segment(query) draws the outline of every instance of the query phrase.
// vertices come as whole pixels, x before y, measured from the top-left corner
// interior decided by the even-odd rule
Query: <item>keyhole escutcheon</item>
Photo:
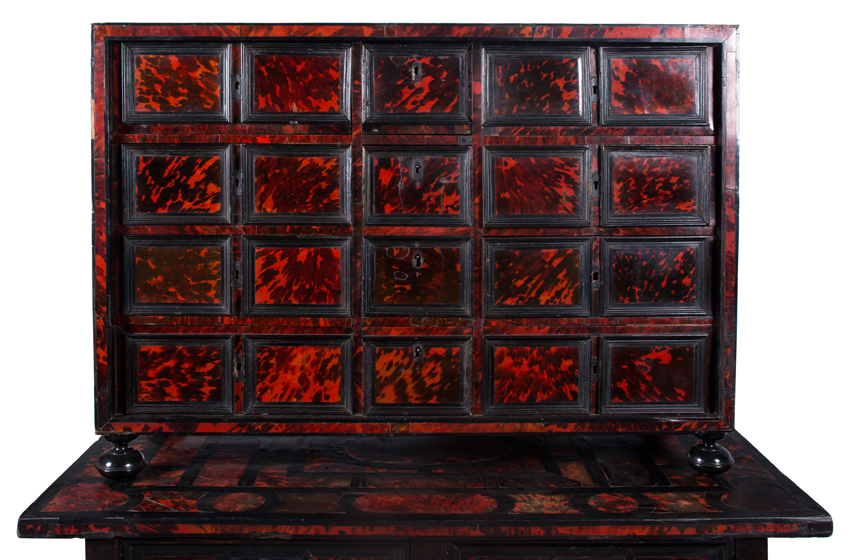
[[[411,64],[410,71],[411,79],[414,83],[419,81],[422,76],[422,70],[420,62],[415,61]]]
[[[420,253],[417,252],[413,254],[412,261],[412,265],[415,269],[419,269],[423,266],[423,261],[422,257]]]

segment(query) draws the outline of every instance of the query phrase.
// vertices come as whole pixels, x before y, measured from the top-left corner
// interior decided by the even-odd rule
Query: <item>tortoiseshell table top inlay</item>
[[[681,459],[695,439],[690,436],[659,435],[525,436],[193,436],[143,437],[135,444],[150,462],[131,483],[105,480],[93,467],[94,460],[109,444],[100,439],[25,512],[18,523],[21,536],[130,536],[199,535],[225,537],[252,535],[277,536],[465,537],[502,536],[624,537],[679,536],[825,536],[831,533],[831,517],[770,463],[737,432],[723,439],[736,460],[731,470],[717,477],[695,473]]]

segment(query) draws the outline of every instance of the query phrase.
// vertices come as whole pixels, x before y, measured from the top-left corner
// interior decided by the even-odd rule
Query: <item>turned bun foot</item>
[[[700,433],[696,435],[702,440],[691,448],[687,456],[688,464],[697,471],[705,474],[714,475],[722,474],[731,468],[734,462],[730,452],[724,447],[715,443],[725,435],[716,431],[715,433]]]
[[[140,451],[128,446],[129,442],[135,439],[136,435],[113,435],[104,437],[108,441],[113,443],[114,447],[106,451],[98,457],[95,467],[102,476],[113,479],[125,479],[135,477],[146,465],[146,460]]]

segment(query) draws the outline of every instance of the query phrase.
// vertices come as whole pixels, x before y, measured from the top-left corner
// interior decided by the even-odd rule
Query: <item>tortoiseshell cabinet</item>
[[[93,89],[96,429],[116,446],[66,481],[88,480],[91,492],[130,498],[94,502],[104,511],[216,513],[230,529],[204,527],[225,542],[90,541],[90,559],[269,557],[406,558],[674,558],[728,560],[766,558],[765,536],[825,534],[828,515],[811,501],[811,528],[731,529],[716,521],[697,530],[695,516],[727,512],[727,494],[672,497],[685,487],[733,488],[719,479],[736,457],[746,459],[737,476],[763,476],[756,451],[733,433],[737,242],[737,31],[734,27],[360,25],[94,25]],[[652,542],[653,530],[578,529],[598,516],[649,512],[682,514],[679,543]],[[235,530],[241,513],[316,517],[312,534],[290,519],[269,536],[308,539],[280,547],[224,541],[254,533]],[[509,526],[539,527],[507,548],[480,539],[516,537],[510,530],[467,532],[450,528],[491,511]],[[146,531],[95,522],[75,533],[94,538],[101,530],[127,537]],[[399,515],[413,527],[406,534],[374,530],[383,514]],[[629,487],[662,486],[670,492],[661,502],[628,493]],[[195,532],[172,518],[147,536]],[[44,497],[39,511],[63,511],[68,499]],[[329,488],[381,488],[383,493],[331,494]],[[523,489],[497,496],[477,491],[479,477],[488,489]],[[540,520],[554,514],[585,516],[577,522]],[[616,532],[622,538],[609,546],[590,541]],[[317,475],[296,494],[298,472]],[[264,471],[278,460],[290,465],[276,476]],[[623,522],[633,528],[659,522],[649,517]],[[583,506],[560,491],[578,486]],[[326,519],[343,510],[347,528]],[[714,442],[732,431],[728,450]],[[659,434],[651,445],[635,434]],[[405,500],[425,488],[416,506]],[[38,534],[34,521],[22,533]]]

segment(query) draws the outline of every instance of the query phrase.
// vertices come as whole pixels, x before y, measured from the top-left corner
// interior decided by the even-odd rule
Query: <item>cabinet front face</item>
[[[722,40],[653,42],[617,36],[618,28],[576,31],[536,28],[534,38],[515,26],[392,26],[370,29],[341,26],[246,37],[191,36],[109,38],[95,52],[95,238],[98,428],[105,432],[130,430],[197,431],[204,426],[236,432],[454,432],[724,430],[732,426],[737,198],[733,72]]]

